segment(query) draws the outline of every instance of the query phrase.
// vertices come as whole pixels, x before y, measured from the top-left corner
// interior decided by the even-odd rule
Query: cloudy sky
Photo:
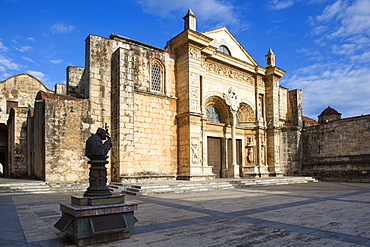
[[[61,1],[45,0],[0,0],[0,81],[18,73],[28,73],[38,78],[52,90],[55,83],[65,83],[66,66],[84,66],[84,40],[90,34],[108,37],[112,32],[152,45],[163,48],[168,40],[174,37],[183,30],[183,17],[190,7],[197,16],[197,31],[201,32],[226,26],[261,66],[265,66],[265,55],[270,47],[277,56],[276,60],[277,66],[287,71],[281,82],[282,86],[292,89],[302,89],[304,115],[316,119],[322,110],[330,106],[342,113],[342,117],[350,117],[370,113],[370,0],[180,0],[113,0],[107,1],[99,0],[79,1],[65,0]]]

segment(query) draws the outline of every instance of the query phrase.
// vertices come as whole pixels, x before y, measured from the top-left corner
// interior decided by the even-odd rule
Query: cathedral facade
[[[113,141],[108,170],[109,178],[113,181],[127,181],[147,179],[174,179],[197,180],[224,178],[283,176],[297,174],[299,169],[298,151],[302,119],[301,91],[280,87],[279,80],[286,72],[275,65],[275,55],[271,49],[266,53],[266,66],[260,66],[225,27],[200,33],[196,31],[196,17],[190,10],[184,18],[184,30],[174,38],[168,41],[164,49],[159,48],[114,34],[107,38],[89,34],[86,40],[85,67],[67,67],[67,83],[65,87],[58,84],[55,95],[40,87],[34,106],[26,115],[26,147],[20,150],[27,158],[26,176],[40,178],[48,182],[86,182],[88,168],[84,154],[84,141],[99,128],[107,128]],[[9,175],[17,166],[16,161],[11,161],[6,169]],[[8,135],[18,135],[8,129]],[[18,121],[15,117],[9,123]]]

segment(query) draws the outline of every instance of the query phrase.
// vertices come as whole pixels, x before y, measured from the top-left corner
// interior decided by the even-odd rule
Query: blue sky
[[[201,32],[226,26],[244,47],[261,66],[265,66],[265,55],[270,47],[276,55],[276,65],[288,72],[280,81],[283,87],[303,90],[303,107],[304,115],[315,119],[328,105],[343,113],[342,117],[350,117],[370,113],[370,0],[180,0],[115,0],[105,1],[101,0],[77,1],[65,0],[61,1],[51,0],[0,0],[0,81],[18,73],[29,73],[40,79],[48,88],[53,89],[55,83],[65,83],[66,66],[84,66],[84,40],[90,34],[108,37],[112,32],[152,45],[163,48],[168,40],[174,37],[183,30],[183,17],[190,7],[197,16],[197,31]]]

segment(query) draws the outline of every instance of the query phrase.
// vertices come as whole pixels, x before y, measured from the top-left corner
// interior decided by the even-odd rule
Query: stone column
[[[232,162],[231,166],[229,170],[229,175],[230,177],[239,178],[239,166],[237,163],[236,158],[237,160],[236,145],[236,111],[232,111],[233,120],[232,121]]]
[[[284,74],[286,72],[276,67],[271,67],[266,70],[266,110],[267,132],[267,141],[266,145],[267,151],[267,161],[269,172],[269,176],[281,176],[282,174],[280,167],[280,150],[280,143],[279,139],[280,135],[279,116],[279,103],[277,99],[279,98],[279,80]]]
[[[232,177],[239,178],[239,166],[236,161],[237,154],[236,153],[236,123],[237,111],[239,107],[240,103],[239,97],[237,96],[233,87],[228,88],[228,92],[224,94],[224,98],[226,102],[229,106],[232,114],[233,119],[232,120],[232,164],[230,168],[229,166],[229,177]]]

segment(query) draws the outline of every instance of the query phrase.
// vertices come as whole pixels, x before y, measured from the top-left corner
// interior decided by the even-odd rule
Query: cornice
[[[169,41],[169,44],[174,48],[176,48],[184,44],[189,42],[197,44],[203,47],[208,46],[209,44],[213,39],[208,37],[204,35],[194,31],[190,29],[186,29],[188,30],[185,30],[181,33]]]

